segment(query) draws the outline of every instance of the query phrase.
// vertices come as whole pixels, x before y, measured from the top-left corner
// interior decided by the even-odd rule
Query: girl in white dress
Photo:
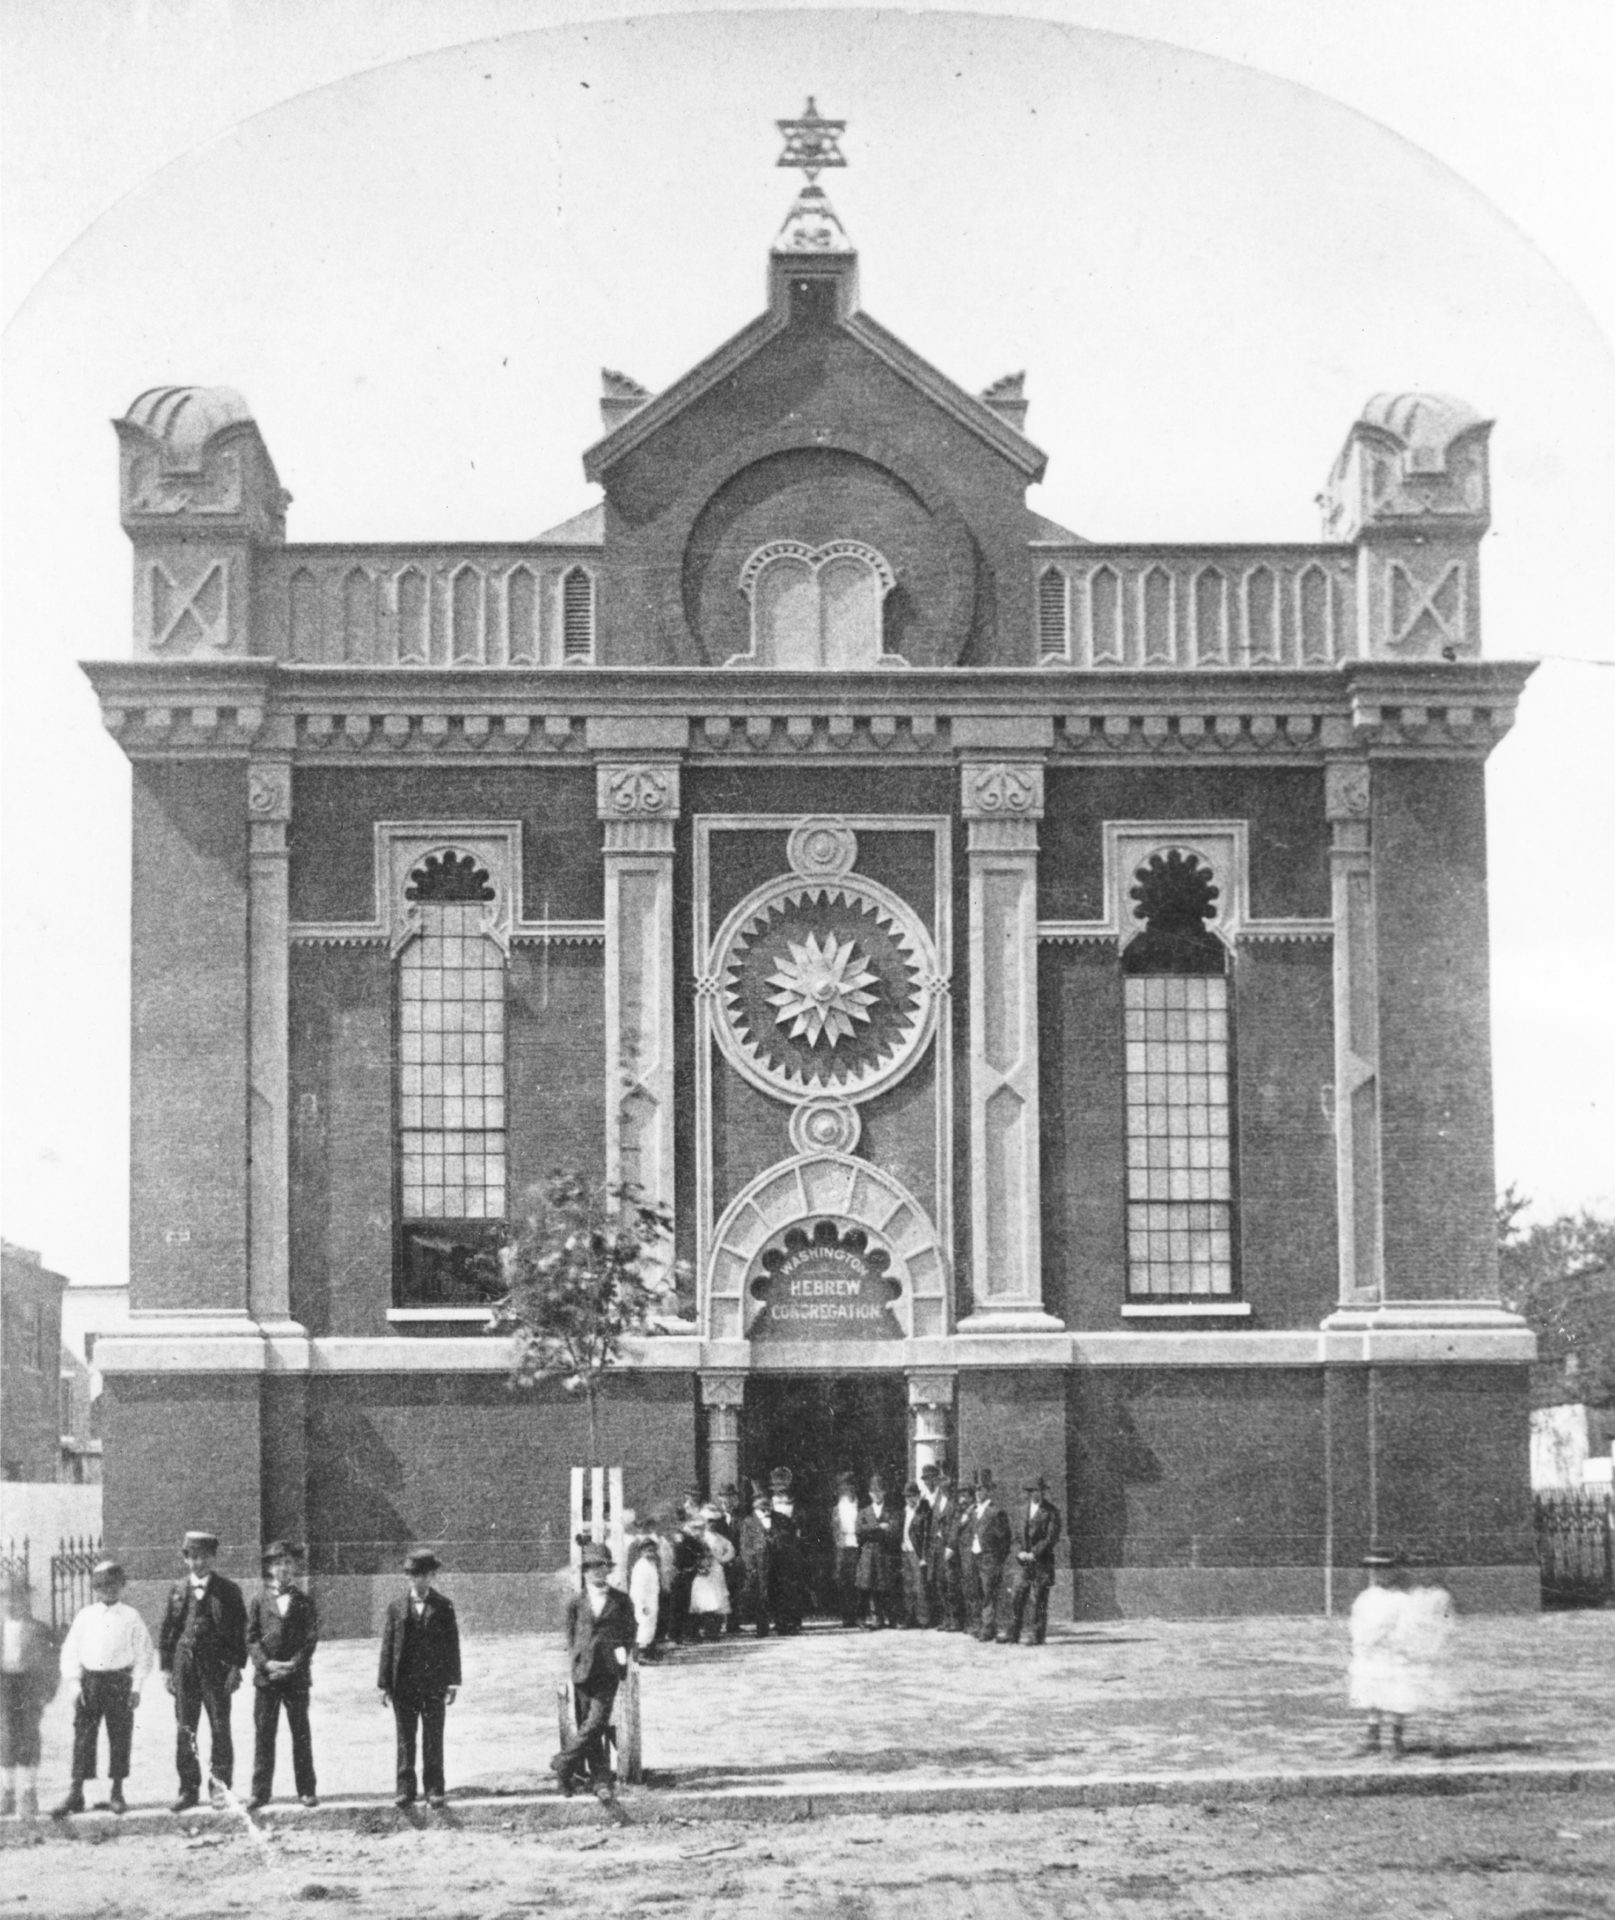
[[[734,1547],[715,1525],[724,1519],[723,1510],[711,1502],[700,1510],[705,1525],[701,1535],[701,1555],[690,1595],[691,1624],[698,1639],[715,1642],[722,1633],[730,1605],[726,1568],[734,1554]]]
[[[1404,1750],[1405,1719],[1417,1704],[1405,1648],[1403,1623],[1407,1602],[1405,1563],[1400,1552],[1376,1545],[1363,1557],[1370,1581],[1353,1603],[1349,1619],[1351,1653],[1348,1674],[1348,1704],[1367,1715],[1363,1752],[1380,1751],[1383,1720],[1390,1720],[1393,1753],[1399,1757]]]
[[[635,1613],[637,1655],[642,1660],[653,1660],[660,1657],[654,1645],[660,1610],[662,1577],[658,1542],[652,1534],[635,1541],[628,1556],[627,1591]]]

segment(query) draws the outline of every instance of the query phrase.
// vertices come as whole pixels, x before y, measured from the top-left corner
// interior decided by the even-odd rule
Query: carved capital
[[[247,791],[248,812],[254,821],[271,822],[285,822],[291,818],[291,767],[288,761],[253,762],[249,767]]]
[[[709,1409],[720,1408],[738,1411],[743,1405],[746,1374],[739,1372],[704,1372],[699,1375],[703,1405]]]
[[[908,1401],[910,1408],[952,1408],[956,1377],[952,1371],[926,1371],[910,1373],[907,1379]]]
[[[1371,799],[1371,777],[1369,764],[1365,761],[1338,761],[1326,765],[1326,817],[1332,822],[1360,821],[1368,818]]]
[[[679,813],[679,769],[675,762],[649,762],[629,764],[601,764],[597,774],[597,804],[599,818],[608,821],[639,819],[671,820]]]
[[[1009,819],[1035,821],[1042,818],[1044,801],[1043,767],[1038,762],[989,762],[968,764],[962,770],[962,810],[966,820],[998,820]]]

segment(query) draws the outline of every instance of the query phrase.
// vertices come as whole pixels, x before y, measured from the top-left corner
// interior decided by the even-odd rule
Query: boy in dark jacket
[[[254,1670],[254,1767],[249,1811],[256,1811],[271,1800],[279,1717],[284,1707],[291,1739],[295,1787],[304,1806],[318,1805],[309,1721],[311,1662],[319,1634],[313,1600],[294,1585],[302,1548],[278,1539],[264,1549],[266,1588],[248,1607],[247,1648]]]
[[[214,1533],[198,1529],[186,1532],[181,1552],[188,1574],[172,1588],[159,1635],[159,1663],[176,1704],[176,1763],[180,1792],[172,1811],[185,1812],[199,1804],[202,1782],[198,1736],[201,1714],[206,1711],[210,1732],[210,1781],[214,1796],[220,1798],[233,1780],[232,1700],[247,1662],[245,1603],[239,1586],[214,1570],[220,1541]]]
[[[633,1609],[626,1595],[608,1584],[613,1559],[606,1546],[593,1542],[582,1549],[583,1590],[569,1600],[565,1622],[569,1675],[573,1686],[576,1732],[550,1763],[562,1792],[570,1796],[585,1779],[591,1781],[597,1797],[608,1801],[613,1795],[606,1750],[606,1736],[619,1685],[626,1674],[636,1631]]]
[[[410,1594],[389,1604],[382,1640],[377,1682],[383,1702],[393,1709],[396,1731],[396,1806],[411,1806],[417,1796],[416,1735],[419,1727],[422,1759],[422,1782],[430,1807],[445,1806],[444,1739],[446,1708],[453,1703],[462,1681],[457,1618],[452,1603],[431,1585],[431,1576],[442,1564],[430,1551],[416,1550],[407,1555],[403,1566],[410,1579]]]

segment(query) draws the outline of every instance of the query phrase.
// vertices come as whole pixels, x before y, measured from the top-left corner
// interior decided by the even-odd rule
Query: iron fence
[[[91,1577],[95,1564],[102,1556],[101,1542],[88,1536],[77,1538],[63,1537],[50,1563],[52,1629],[59,1639],[65,1635],[75,1615],[92,1597]]]
[[[24,1587],[31,1590],[30,1541],[26,1536],[19,1544],[14,1537],[6,1543],[4,1551],[0,1553],[0,1590],[8,1588],[13,1578],[18,1579]]]
[[[1574,1605],[1603,1605],[1615,1603],[1615,1523],[1610,1495],[1598,1490],[1539,1492],[1535,1497],[1535,1528],[1543,1598],[1546,1603]]]

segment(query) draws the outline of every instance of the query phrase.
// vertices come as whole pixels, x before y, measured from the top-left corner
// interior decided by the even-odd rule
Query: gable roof
[[[1029,482],[1041,480],[1047,463],[1046,455],[987,405],[946,376],[865,313],[857,310],[835,323],[907,383],[1026,475]],[[610,468],[753,357],[790,324],[785,312],[772,307],[585,451],[583,469],[588,480],[598,483]]]

